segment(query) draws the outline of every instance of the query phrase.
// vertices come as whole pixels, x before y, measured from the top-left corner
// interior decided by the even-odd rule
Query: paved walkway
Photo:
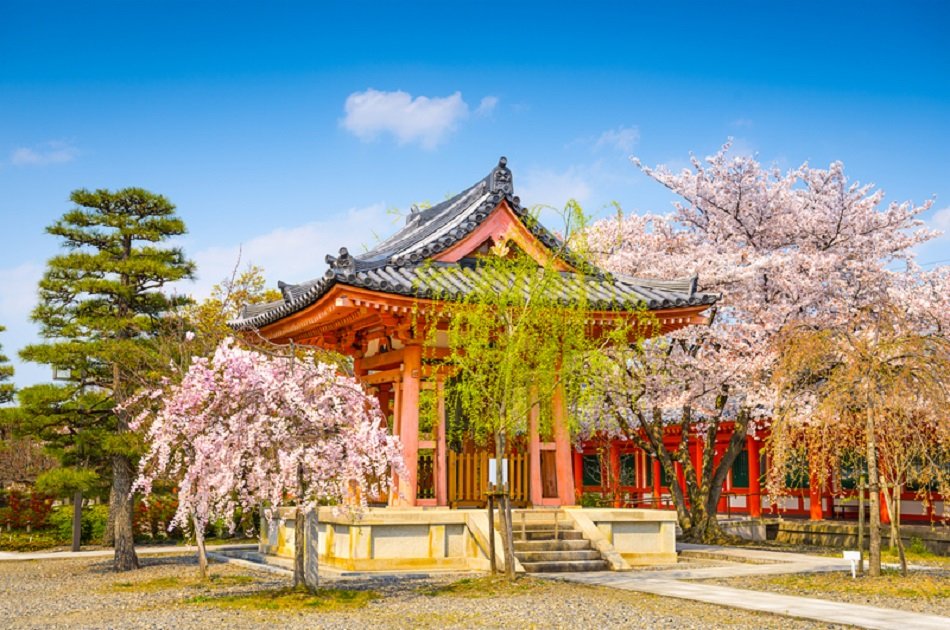
[[[741,563],[718,566],[634,572],[604,572],[547,574],[540,577],[615,588],[709,603],[730,607],[860,627],[887,630],[947,630],[950,626],[950,617],[931,615],[803,597],[747,590],[708,584],[691,583],[685,580],[824,571],[850,570],[850,563],[842,559],[781,552],[682,544],[679,549],[695,556]]]
[[[77,552],[67,551],[29,552],[0,552],[0,561],[18,561],[48,559],[88,558],[114,556],[114,549],[98,549]],[[137,555],[152,555],[178,553],[197,553],[197,547],[184,545],[174,546],[149,546],[136,546]],[[206,547],[209,552],[214,551],[257,549],[257,544],[247,545],[210,545]]]

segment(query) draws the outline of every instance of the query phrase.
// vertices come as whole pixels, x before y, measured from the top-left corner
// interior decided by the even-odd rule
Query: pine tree
[[[14,388],[13,384],[9,382],[14,374],[14,369],[9,363],[8,357],[2,354],[2,345],[0,345],[0,406],[12,401],[14,396]],[[6,331],[5,327],[0,326],[0,332]]]
[[[161,291],[169,283],[194,276],[194,267],[179,248],[159,246],[165,239],[185,234],[185,225],[167,198],[134,187],[113,192],[106,190],[76,190],[69,197],[76,206],[46,230],[61,239],[65,252],[51,259],[39,286],[40,302],[32,315],[47,343],[28,346],[20,354],[26,360],[49,365],[78,392],[96,391],[108,393],[113,432],[106,444],[112,460],[111,516],[114,522],[115,569],[121,571],[138,568],[133,539],[131,489],[135,443],[128,431],[129,414],[121,406],[153,369],[155,335],[160,330],[163,316],[186,300]]]

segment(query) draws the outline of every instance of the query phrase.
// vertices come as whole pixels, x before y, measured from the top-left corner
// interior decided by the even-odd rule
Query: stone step
[[[597,550],[589,549],[587,550],[567,550],[545,551],[516,551],[516,556],[522,564],[527,563],[558,562],[571,561],[598,561],[603,560]]]
[[[527,540],[529,541],[517,540],[514,541],[514,547],[516,555],[522,552],[557,551],[562,551],[585,550],[590,549],[590,542],[581,538],[580,540]]]
[[[526,531],[545,531],[547,530],[554,531],[555,527],[552,521],[544,522],[540,521],[536,522],[527,522],[523,525],[519,522],[515,521],[513,524],[513,532],[519,532],[523,529]],[[573,530],[573,523],[565,521],[566,522],[559,522],[557,529],[560,530]],[[496,528],[500,528],[500,524],[497,520],[495,524]]]
[[[523,533],[517,530],[513,532],[514,541],[525,540],[583,540],[583,536],[581,532],[570,530],[558,530],[557,532],[552,529],[549,530],[529,530]]]
[[[536,562],[523,562],[521,563],[526,572],[531,573],[579,572],[600,571],[604,571],[608,570],[608,566],[606,562],[602,560],[580,560],[576,561],[558,561]]]

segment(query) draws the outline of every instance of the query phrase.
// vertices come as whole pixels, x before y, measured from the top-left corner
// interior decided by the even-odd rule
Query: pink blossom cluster
[[[195,358],[180,382],[146,393],[153,404],[136,418],[135,428],[144,428],[148,447],[133,489],[149,494],[156,478],[169,477],[179,482],[179,505],[172,524],[187,528],[193,518],[201,528],[210,520],[222,518],[233,528],[235,509],[277,508],[291,495],[305,509],[330,503],[352,511],[365,507],[367,499],[389,492],[393,473],[404,471],[400,443],[384,429],[377,399],[366,394],[356,379],[340,374],[334,366],[286,357],[273,357],[240,347],[231,339],[225,339],[210,358]],[[302,471],[302,489],[298,475]]]
[[[774,396],[768,377],[774,361],[775,338],[787,323],[807,321],[819,326],[833,326],[873,303],[896,299],[920,320],[947,327],[948,274],[945,269],[927,273],[913,269],[912,247],[935,236],[917,219],[931,204],[883,203],[883,192],[849,181],[838,161],[824,170],[804,165],[784,173],[761,165],[752,157],[730,157],[728,144],[705,160],[695,159],[679,173],[636,165],[680,197],[671,214],[627,214],[594,223],[586,236],[597,263],[614,273],[643,278],[673,279],[697,274],[699,291],[721,294],[711,326],[692,326],[647,342],[641,352],[625,357],[617,384],[606,383],[614,401],[586,416],[585,432],[616,431],[616,414],[629,414],[628,421],[635,423],[637,414],[659,409],[671,419],[681,420],[685,408],[701,431],[704,420],[721,418],[742,409],[760,420],[771,416]],[[633,382],[639,389],[627,392]]]

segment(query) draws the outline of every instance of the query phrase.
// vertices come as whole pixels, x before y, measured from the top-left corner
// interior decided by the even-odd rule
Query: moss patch
[[[286,589],[266,590],[247,594],[223,596],[200,595],[189,599],[187,603],[212,605],[227,608],[249,610],[311,610],[332,611],[354,609],[365,607],[370,601],[380,598],[374,591],[359,590],[331,589],[327,588],[311,593],[302,590]]]
[[[517,576],[513,582],[502,576],[488,576],[484,577],[465,578],[448,584],[421,589],[420,593],[429,596],[452,596],[473,598],[486,597],[513,596],[538,592],[549,588],[550,584],[542,580],[525,576]]]
[[[184,578],[175,576],[160,577],[147,580],[117,582],[112,585],[112,590],[118,592],[152,592],[164,590],[191,588],[190,589],[206,590],[251,584],[257,582],[254,577],[243,575],[224,575],[212,574],[207,579],[203,580],[196,576]]]

